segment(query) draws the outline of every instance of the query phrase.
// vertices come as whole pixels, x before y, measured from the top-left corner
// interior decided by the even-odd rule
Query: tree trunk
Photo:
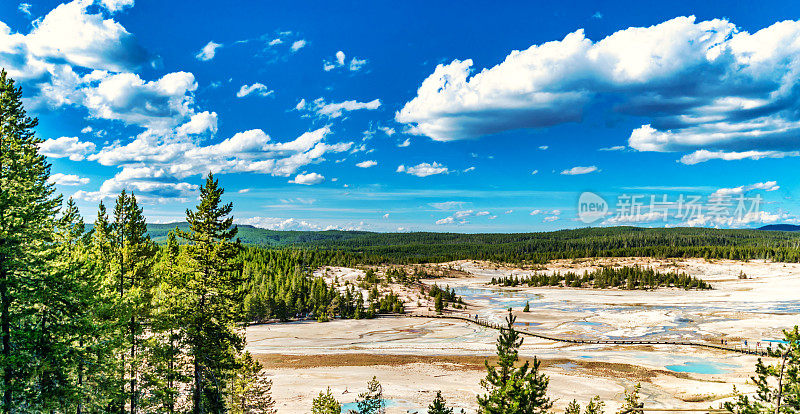
[[[201,373],[201,369],[197,354],[195,354],[194,361],[194,377],[195,383],[193,396],[193,400],[194,404],[193,411],[194,414],[201,414],[202,410],[201,409],[201,382],[202,382],[200,377]]]
[[[119,287],[118,286],[120,302],[124,299],[124,279],[125,275],[124,268],[125,224],[124,208],[121,214],[120,220],[118,220],[119,242],[119,264],[120,268]],[[125,353],[121,352],[121,360],[122,364],[120,372],[121,379],[120,384],[122,388],[120,395],[119,410],[119,414],[125,414],[125,404],[126,400],[125,383],[126,368],[125,357]],[[120,330],[125,329],[121,325]],[[121,331],[120,335],[125,335]]]
[[[2,350],[5,361],[3,380],[4,389],[3,394],[3,413],[12,414],[12,395],[13,371],[11,365],[10,314],[10,309],[11,299],[8,290],[8,275],[4,265],[4,258],[0,258],[0,299],[2,310],[0,317],[0,323],[2,331]]]
[[[79,354],[78,375],[78,385],[79,391],[78,402],[76,410],[76,414],[82,414],[83,399],[85,394],[83,387],[83,379],[84,361],[83,356],[85,355],[83,351],[84,342],[82,336],[78,344],[82,352]]]
[[[136,412],[137,397],[136,392],[137,381],[135,357],[136,350],[135,321],[134,317],[131,317],[130,332],[131,330],[131,346],[130,355],[131,359],[130,364],[130,398],[131,402],[130,413],[135,414]]]

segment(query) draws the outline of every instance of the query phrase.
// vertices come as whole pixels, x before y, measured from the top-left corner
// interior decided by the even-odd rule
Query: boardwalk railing
[[[538,333],[522,329],[514,328],[519,334],[557,342],[580,344],[599,344],[622,345],[676,345],[707,348],[739,353],[743,354],[763,356],[771,356],[768,349],[757,349],[741,346],[729,346],[707,342],[691,341],[656,340],[640,339],[594,339],[572,338],[561,337]],[[417,312],[409,314],[396,316],[406,316],[422,318],[429,318],[459,320],[465,321],[485,327],[498,330],[507,328],[504,326],[491,321],[475,317],[467,314],[451,313],[438,314],[431,312]]]

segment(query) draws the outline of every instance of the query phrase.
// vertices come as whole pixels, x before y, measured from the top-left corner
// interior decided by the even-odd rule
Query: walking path
[[[766,356],[770,356],[769,349],[755,349],[750,347],[738,346],[729,346],[705,342],[689,341],[656,340],[640,339],[594,339],[566,338],[537,333],[526,330],[515,328],[514,330],[520,334],[558,342],[581,344],[601,344],[624,345],[641,345],[645,344],[662,345],[676,345],[708,348],[751,355]],[[460,320],[497,330],[504,329],[505,326],[466,314],[450,313],[438,314],[431,312],[416,312],[405,315],[382,315],[380,316],[430,318],[443,319]]]

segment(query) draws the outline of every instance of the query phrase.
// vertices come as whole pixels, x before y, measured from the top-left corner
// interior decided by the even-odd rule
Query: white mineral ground
[[[688,291],[664,288],[652,291],[638,291],[562,288],[502,288],[487,285],[492,277],[523,276],[533,271],[465,260],[435,266],[453,276],[423,282],[455,288],[468,304],[468,309],[455,311],[500,321],[509,306],[513,308],[520,328],[557,336],[586,338],[683,339],[718,343],[723,339],[740,346],[745,339],[751,347],[782,338],[781,330],[800,323],[800,265],[751,261],[660,260],[641,258],[558,260],[547,265],[547,272],[571,270],[579,273],[603,265],[643,265],[663,271],[678,270],[712,283],[713,291]],[[339,320],[327,323],[307,322],[255,325],[247,329],[247,349],[259,359],[274,378],[273,393],[279,413],[308,413],[313,397],[329,385],[340,403],[352,403],[372,376],[377,376],[390,403],[388,413],[425,412],[436,390],[441,390],[449,403],[470,413],[476,410],[475,396],[481,392],[480,379],[485,376],[484,360],[494,354],[497,331],[465,322],[404,317],[367,320]],[[647,407],[709,408],[729,398],[734,386],[745,392],[753,390],[748,383],[757,357],[710,349],[667,345],[575,345],[526,337],[520,355],[524,358],[539,357],[544,372],[550,377],[549,395],[555,400],[555,409],[560,411],[572,398],[584,403],[597,394],[606,402],[607,413],[619,407],[625,391],[640,382]],[[434,305],[414,288],[393,285],[385,287],[401,294],[407,304],[407,312],[427,311]],[[362,270],[328,267],[317,272],[330,280],[351,281],[364,274]],[[526,301],[530,301],[530,313],[521,312]],[[748,279],[737,278],[743,270]]]

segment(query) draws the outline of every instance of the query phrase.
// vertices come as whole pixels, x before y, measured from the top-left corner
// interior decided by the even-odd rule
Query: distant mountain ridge
[[[289,231],[269,230],[247,225],[239,225],[239,237],[245,245],[279,248],[292,246],[310,251],[326,251],[330,254],[346,256],[361,263],[403,263],[446,262],[454,260],[491,260],[503,262],[529,261],[539,263],[551,260],[590,257],[621,257],[625,256],[658,257],[698,257],[740,260],[747,259],[761,259],[791,262],[800,262],[800,231],[765,231],[757,229],[719,229],[694,227],[672,228],[647,228],[626,226],[571,229],[547,232],[507,233],[458,233],[424,232],[388,233],[360,231]],[[184,222],[161,224],[150,224],[147,230],[154,241],[164,244],[170,230],[177,228],[188,231],[188,224]],[[764,226],[769,230],[781,230],[794,227]]]
[[[343,241],[347,239],[358,237],[370,233],[359,231],[341,231],[337,230],[319,231],[285,231],[264,229],[249,225],[238,224],[238,236],[244,244],[252,245],[277,247],[290,245],[309,244],[325,241],[330,242]],[[169,232],[176,228],[187,232],[189,228],[188,222],[173,222],[175,223],[147,224],[148,232],[152,240],[161,243],[166,242]]]
[[[757,228],[757,230],[776,231],[800,231],[800,225],[784,224],[774,224],[770,225],[767,225]]]

